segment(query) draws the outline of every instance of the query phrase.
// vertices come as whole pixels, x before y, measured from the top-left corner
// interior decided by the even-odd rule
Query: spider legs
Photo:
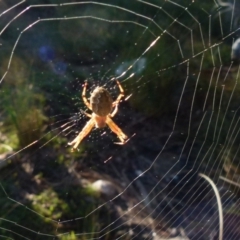
[[[90,132],[94,126],[98,127],[100,128],[105,126],[105,122],[106,123],[112,131],[117,135],[120,140],[120,142],[116,144],[124,144],[128,141],[128,137],[122,131],[113,121],[111,117],[115,116],[118,110],[118,105],[120,101],[124,96],[124,91],[120,83],[116,79],[116,82],[120,90],[120,93],[116,100],[112,103],[112,107],[114,108],[113,112],[107,116],[99,116],[97,115],[93,112],[92,114],[86,113],[87,112],[81,110],[81,112],[85,114],[86,116],[90,118],[90,119],[86,124],[82,130],[73,140],[67,144],[73,147],[72,148],[71,150],[72,152],[76,150],[81,142]],[[84,102],[88,109],[92,110],[91,107],[90,103],[86,97],[86,94],[87,82],[85,82],[83,88],[82,94],[82,98]]]
[[[124,90],[118,80],[116,80],[116,82],[120,90],[120,93],[116,100],[113,102],[113,107],[117,105],[118,105],[118,104],[120,101],[123,96],[124,98]]]
[[[117,79],[116,82],[120,90],[120,93],[116,100],[113,102],[112,106],[115,107],[113,111],[110,115],[111,116],[107,117],[106,122],[111,130],[117,135],[121,142],[116,143],[122,145],[126,143],[128,138],[122,131],[113,121],[110,117],[114,117],[116,114],[118,110],[118,105],[122,97],[124,97],[124,90],[122,86],[121,85]]]
[[[120,93],[116,100],[112,103],[112,106],[115,107],[113,111],[110,115],[112,117],[114,117],[116,114],[118,110],[118,105],[121,99],[124,95],[124,91],[121,85],[117,79],[116,82],[120,90]]]
[[[86,92],[87,82],[85,82],[84,85],[82,93],[82,97],[84,102],[87,107],[91,110],[91,108],[90,104],[87,99],[86,96]]]
[[[80,143],[84,137],[88,135],[92,128],[94,127],[95,123],[93,119],[91,118],[86,124],[82,130],[78,135],[73,141],[68,143],[68,145],[73,145],[72,149],[70,150],[73,152],[75,151]]]
[[[127,135],[125,135],[122,131],[113,121],[110,117],[107,117],[106,120],[106,122],[111,130],[117,135],[121,142],[116,144],[121,144],[121,145],[125,144],[127,139],[128,139]]]
[[[116,104],[114,109],[112,113],[109,115],[112,117],[114,117],[116,114],[118,110],[118,104]]]
[[[80,109],[81,113],[85,114],[87,117],[91,118],[92,116],[92,115]]]

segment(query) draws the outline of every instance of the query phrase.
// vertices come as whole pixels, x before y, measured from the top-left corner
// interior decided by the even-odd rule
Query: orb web
[[[141,1],[41,1],[33,1],[2,1],[0,5],[1,88],[0,93],[1,128],[0,139],[1,161],[0,168],[1,201],[0,236],[7,239],[198,239],[240,239],[239,228],[239,114],[239,17],[240,5],[235,1]],[[125,95],[113,120],[129,137],[129,141],[121,146],[114,144],[118,137],[107,128],[92,130],[80,144],[75,153],[68,144],[78,135],[88,120],[83,111],[91,113],[84,104],[81,96],[84,82],[88,81],[87,98],[97,86],[104,86],[115,100],[120,92],[116,80],[124,87]]]

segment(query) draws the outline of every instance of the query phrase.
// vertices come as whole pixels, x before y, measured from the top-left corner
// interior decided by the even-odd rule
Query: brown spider
[[[111,118],[114,117],[118,110],[118,105],[121,99],[124,95],[124,91],[118,80],[116,82],[120,90],[120,94],[114,102],[108,91],[102,87],[96,87],[91,94],[89,103],[86,97],[86,92],[87,82],[85,82],[83,90],[82,95],[83,100],[88,109],[92,110],[92,114],[87,114],[89,113],[84,112],[90,119],[79,134],[73,141],[68,143],[68,145],[73,145],[72,151],[75,151],[80,143],[84,137],[88,135],[91,130],[94,126],[97,128],[104,128],[107,124],[113,132],[117,135],[121,142],[116,143],[119,144],[125,144],[128,138],[122,131],[113,121]],[[114,109],[112,113],[111,112],[114,106]]]

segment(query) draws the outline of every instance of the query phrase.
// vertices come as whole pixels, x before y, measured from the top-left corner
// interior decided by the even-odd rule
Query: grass
[[[3,89],[0,93],[1,102],[2,102],[0,111],[4,118],[3,125],[3,129],[6,134],[6,143],[3,142],[2,144],[7,144],[13,149],[22,148],[41,137],[44,129],[47,118],[44,114],[45,99],[39,91],[34,85],[35,78],[34,80],[29,72],[27,67],[23,61],[17,58],[16,57],[12,63],[12,71],[10,71],[2,83]],[[15,136],[17,136],[18,140],[16,144]]]

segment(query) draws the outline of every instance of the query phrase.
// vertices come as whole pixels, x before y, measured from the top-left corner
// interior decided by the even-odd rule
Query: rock
[[[0,154],[0,169],[4,168],[8,164],[10,160],[9,157],[11,157],[13,154],[13,152],[7,152],[9,153]]]
[[[92,185],[93,189],[101,194],[101,195],[110,199],[116,196],[118,193],[117,189],[114,184],[109,181],[105,180],[98,180],[92,183]]]
[[[231,59],[238,62],[240,61],[240,38],[238,38],[233,44],[232,46]]]

